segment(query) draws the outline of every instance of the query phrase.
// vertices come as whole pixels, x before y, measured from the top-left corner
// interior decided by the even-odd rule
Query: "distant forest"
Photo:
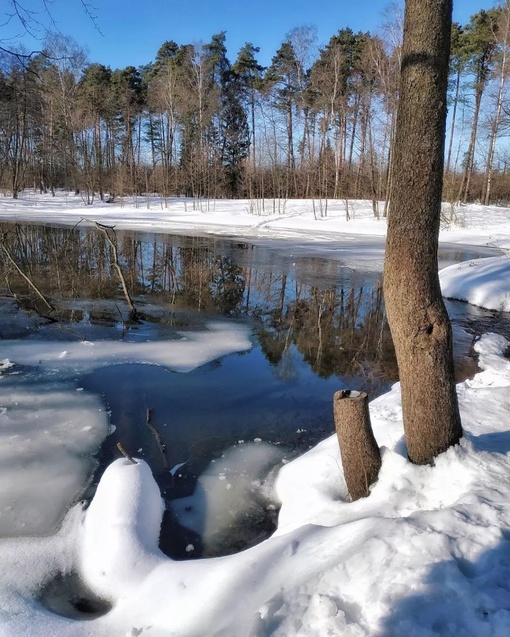
[[[258,46],[246,42],[233,62],[228,59],[224,31],[198,45],[164,41],[150,65],[113,70],[99,63],[89,63],[75,41],[61,35],[49,35],[41,53],[28,55],[23,52],[0,52],[0,190],[15,197],[26,187],[48,192],[63,188],[82,193],[89,204],[96,195],[110,201],[129,194],[157,193],[165,197],[180,195],[196,198],[250,198],[255,213],[260,199],[314,198],[323,202],[330,198],[362,198],[375,202],[388,201],[392,186],[392,150],[399,97],[402,19],[396,8],[378,35],[341,28],[323,48],[317,48],[314,27],[299,27],[290,31],[266,68],[257,62]],[[452,25],[448,129],[446,141],[444,199],[453,202],[501,203],[510,201],[510,149],[505,140],[510,128],[510,102],[507,95],[510,70],[510,0],[499,7],[474,14],[467,25]]]

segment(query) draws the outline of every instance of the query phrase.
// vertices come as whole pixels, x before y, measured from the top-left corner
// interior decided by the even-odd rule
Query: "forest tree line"
[[[89,204],[97,194],[102,200],[142,193],[199,198],[240,197],[252,200],[253,213],[264,199],[313,198],[320,201],[319,214],[326,214],[328,198],[360,198],[372,200],[375,214],[380,214],[377,202],[390,200],[392,153],[398,104],[402,31],[400,10],[393,5],[378,35],[341,28],[322,49],[317,47],[314,27],[299,27],[290,31],[266,68],[258,62],[259,47],[246,42],[233,62],[227,58],[226,32],[213,35],[208,43],[179,44],[171,40],[164,42],[149,65],[112,70],[99,63],[89,63],[75,41],[61,35],[48,35],[43,52],[31,55],[3,51],[0,58],[0,189],[16,198],[25,187],[52,193],[61,188],[80,192]],[[500,6],[474,14],[467,25],[453,24],[450,63],[449,117],[446,143],[444,199],[454,202],[506,202],[510,201],[509,150],[505,142],[510,123],[510,102],[507,95],[510,66],[510,0],[505,0]]]

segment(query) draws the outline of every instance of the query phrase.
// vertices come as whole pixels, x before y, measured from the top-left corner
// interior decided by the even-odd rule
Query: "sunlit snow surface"
[[[510,312],[510,253],[503,256],[470,260],[447,267],[440,272],[440,278],[443,295],[450,298],[466,301],[474,305],[498,311]]]
[[[184,370],[219,355],[218,344],[232,338],[227,351],[239,351],[249,346],[248,335],[228,328],[192,343],[173,361],[160,349],[105,349],[78,343],[41,344],[42,350],[3,341],[0,387],[1,487],[0,515],[16,533],[22,533],[21,520],[32,527],[31,536],[0,539],[0,636],[7,637],[157,636],[162,637],[320,637],[328,635],[387,637],[507,637],[510,633],[510,361],[504,356],[510,344],[501,336],[486,335],[476,344],[481,372],[458,386],[465,436],[460,445],[439,456],[434,467],[415,467],[406,460],[398,385],[370,404],[375,436],[384,450],[380,477],[369,498],[348,503],[337,442],[333,437],[281,469],[273,484],[272,497],[281,501],[278,531],[258,546],[232,556],[203,560],[175,562],[161,554],[157,543],[162,504],[157,485],[144,461],[117,460],[106,470],[90,507],[72,506],[57,533],[44,536],[36,530],[32,508],[54,520],[60,509],[49,500],[72,501],[80,470],[74,461],[94,434],[100,440],[106,426],[103,413],[71,382],[76,371],[131,358]],[[371,219],[368,205],[354,210],[354,223],[346,223],[339,203],[328,220],[313,219],[310,204],[289,205],[281,215],[248,215],[245,204],[221,202],[216,210],[185,211],[181,200],[172,211],[101,206],[85,207],[75,201],[30,200],[0,205],[4,216],[75,222],[79,214],[111,224],[136,218],[139,226],[172,230],[209,226],[209,231],[228,233],[261,238],[263,234],[290,240],[338,241],[338,232],[384,236],[385,222]],[[510,246],[510,210],[472,206],[460,210],[442,236],[448,242]],[[101,598],[110,612],[86,621],[58,616],[38,601],[50,581],[73,574],[90,597]],[[49,383],[52,369],[58,370],[54,392],[28,386],[11,395],[8,382],[17,365],[45,367]],[[493,299],[488,289],[505,270],[474,264],[481,276],[466,284],[458,277],[454,286],[468,301],[475,285]],[[41,497],[26,507],[16,492],[39,480]],[[52,473],[53,452],[67,444],[63,479]],[[39,460],[47,468],[26,478],[18,466],[32,443],[39,453],[27,455],[26,471],[38,471]],[[28,401],[39,400],[41,425],[29,414]],[[15,516],[5,505],[10,493],[20,510]],[[218,483],[228,479],[224,467],[218,467]],[[189,522],[207,529],[207,505],[204,519]],[[211,467],[202,484],[215,477]],[[91,427],[89,436],[83,436],[82,427]],[[61,434],[67,423],[71,436]]]
[[[68,225],[101,223],[113,226],[118,229],[132,229],[170,233],[206,234],[218,236],[241,237],[254,243],[270,243],[272,248],[319,254],[326,254],[329,258],[345,261],[352,268],[382,267],[387,224],[384,216],[384,202],[378,203],[379,219],[374,214],[371,201],[359,200],[348,201],[348,221],[345,200],[328,200],[326,214],[320,215],[320,202],[324,207],[325,201],[272,199],[261,200],[194,200],[186,198],[163,198],[155,196],[119,199],[113,204],[102,203],[97,198],[92,205],[86,205],[81,196],[73,193],[59,193],[54,197],[26,191],[16,200],[0,196],[0,221],[29,221]],[[440,239],[444,243],[510,248],[510,209],[496,206],[489,207],[474,205],[452,207],[445,204]]]

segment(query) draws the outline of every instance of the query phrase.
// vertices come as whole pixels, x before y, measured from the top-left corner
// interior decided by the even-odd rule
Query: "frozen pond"
[[[63,462],[67,472],[76,474],[44,523],[33,518],[41,508],[19,513],[5,488],[0,504],[8,521],[3,528],[3,535],[50,532],[73,499],[90,496],[103,468],[118,454],[118,441],[131,454],[148,460],[168,505],[160,543],[171,556],[180,558],[229,553],[257,541],[272,530],[277,504],[270,501],[266,482],[281,464],[333,432],[332,393],[343,387],[366,390],[374,398],[398,378],[382,299],[379,243],[374,242],[374,259],[354,271],[334,249],[325,257],[314,256],[302,248],[284,249],[281,242],[274,249],[234,240],[118,232],[120,262],[141,319],[131,323],[106,241],[96,230],[19,226],[12,230],[11,256],[56,308],[52,313],[39,302],[17,271],[5,263],[6,285],[0,309],[0,333],[9,359],[0,386],[4,421],[0,421],[0,432],[22,452],[18,461],[31,466],[44,459],[46,438],[57,436],[48,422],[33,447],[25,440],[37,430],[36,419],[51,408],[57,416],[68,410],[57,447],[48,450],[48,463]],[[486,330],[509,332],[509,318],[459,303],[447,303],[454,322],[458,378],[474,373],[476,365],[470,354],[473,337]],[[158,351],[187,339],[196,340],[192,363],[168,361]],[[442,247],[440,265],[494,253],[489,249]],[[222,350],[230,331],[247,334],[248,346],[233,344]],[[35,502],[46,485],[31,485],[22,479],[16,501],[23,499],[23,489],[31,489]],[[76,347],[85,343],[97,346],[94,360],[76,356]],[[6,418],[22,408],[28,431],[12,433],[18,420]],[[11,467],[2,466],[0,484],[12,481]],[[83,440],[72,450],[65,439]],[[219,320],[222,328],[207,338]],[[87,414],[85,423],[79,421],[79,413]]]

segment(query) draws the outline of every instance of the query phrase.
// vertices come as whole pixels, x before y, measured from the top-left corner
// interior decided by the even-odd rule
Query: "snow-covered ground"
[[[266,499],[281,502],[277,533],[254,548],[227,557],[178,562],[165,557],[157,547],[163,501],[148,466],[142,461],[117,460],[105,471],[90,507],[77,504],[68,511],[56,534],[48,534],[66,503],[77,496],[90,469],[82,460],[107,432],[107,418],[100,406],[72,383],[77,374],[112,361],[139,360],[185,371],[224,354],[249,348],[249,335],[241,326],[217,324],[157,347],[137,343],[83,344],[2,342],[0,393],[0,600],[0,636],[5,637],[89,636],[274,637],[341,635],[347,636],[422,637],[442,636],[507,637],[510,632],[510,361],[505,356],[510,345],[502,336],[486,335],[476,344],[481,372],[457,386],[465,434],[461,444],[439,457],[434,467],[415,467],[406,460],[398,386],[370,403],[375,436],[384,453],[380,476],[369,497],[351,504],[348,500],[337,442],[334,436],[287,465],[262,485]],[[287,202],[281,214],[250,214],[250,202],[203,202],[201,210],[186,209],[183,200],[141,202],[137,204],[85,206],[78,197],[27,196],[17,201],[0,199],[0,218],[74,224],[82,218],[112,225],[165,231],[209,232],[275,242],[293,249],[344,251],[361,262],[381,260],[386,221],[374,219],[369,204],[357,201],[350,205],[351,220],[346,222],[344,202],[331,202],[327,218],[315,219],[311,202]],[[470,206],[453,211],[451,225],[442,229],[441,240],[450,244],[499,246],[504,256],[475,261],[441,271],[444,294],[489,307],[509,310],[510,209]],[[247,446],[233,458],[208,469],[200,486],[217,481],[214,498],[235,488],[241,469],[266,463],[263,447]],[[85,621],[59,615],[48,591],[52,581],[61,582],[61,589],[80,583],[79,605],[96,604],[104,613]],[[34,383],[12,385],[12,374],[23,374],[25,369],[37,369],[44,391],[35,391]],[[204,518],[215,503],[207,502],[200,513]]]

